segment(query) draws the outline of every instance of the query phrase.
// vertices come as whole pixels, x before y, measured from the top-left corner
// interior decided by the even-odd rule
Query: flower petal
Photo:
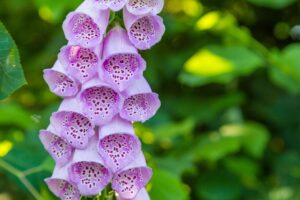
[[[44,147],[49,153],[55,161],[58,166],[63,166],[69,162],[73,156],[74,148],[66,142],[61,138],[50,131],[46,130],[41,130],[39,136],[40,139]]]
[[[66,18],[63,24],[63,29],[66,37],[69,41],[70,44],[79,45],[86,47],[94,47],[98,45],[102,42],[103,36],[107,28],[109,21],[109,10],[101,10],[97,5],[97,3],[92,0],[85,0],[75,11],[70,13]]]
[[[139,140],[134,134],[134,130],[132,125],[133,124],[129,122],[124,120],[117,116],[108,124],[102,127],[99,133],[99,148],[98,150],[100,154],[104,161],[105,165],[109,167],[114,173],[124,168],[130,163],[135,160],[136,156],[141,152],[141,145]]]
[[[141,189],[148,183],[152,176],[152,169],[147,167],[146,166],[146,162],[142,152],[140,153],[136,160],[129,166],[124,170],[114,175],[112,183],[112,187],[118,194],[121,198],[126,199],[131,199],[135,198]]]
[[[125,100],[122,102],[120,112],[120,116],[125,119],[131,121],[140,122],[144,122],[154,116],[161,104],[159,98],[157,94],[152,92],[150,87],[146,80],[142,78],[133,83],[128,89],[124,91],[123,95]]]
[[[72,146],[79,149],[83,149],[87,146],[90,136],[91,138],[94,134],[94,127],[93,125],[88,118],[81,114],[77,112],[68,110],[76,110],[71,108],[76,105],[75,100],[66,99],[62,103],[58,112],[53,113],[50,119],[51,124],[56,130],[59,135],[63,138]]]
[[[79,82],[67,75],[60,62],[57,61],[52,69],[45,69],[44,72],[44,79],[48,85],[50,90],[55,94],[62,97],[70,97],[74,96],[78,93],[80,86]]]
[[[97,125],[102,125],[110,121],[118,112],[119,105],[120,101],[120,97],[118,93],[107,85],[100,82],[99,83],[95,82],[95,84],[89,84],[95,80],[91,80],[93,81],[87,83],[84,87],[84,89],[81,94],[80,97],[81,101],[83,104],[83,112],[87,117],[88,115],[89,119]]]
[[[97,73],[97,69],[99,62],[99,49],[96,49],[84,48],[80,46],[76,45],[69,45],[62,48],[59,54],[59,59],[61,63],[65,66],[68,73],[69,74],[74,77],[82,83],[83,83],[89,80],[94,77]]]
[[[101,9],[108,9],[108,8],[114,11],[118,11],[122,9],[125,5],[127,2],[127,0],[94,0],[100,5]]]
[[[143,190],[142,188],[134,199],[131,200],[150,200],[150,198],[148,193],[146,189],[144,187]],[[117,194],[116,197],[117,195],[117,200],[125,200],[127,199],[123,199],[120,195]]]
[[[133,81],[141,77],[146,67],[146,63],[142,57],[137,53],[137,51],[130,42],[127,34],[125,30],[118,27],[114,27],[108,34],[105,40],[103,48],[103,63],[100,69],[99,74],[102,79],[103,80],[119,90],[122,91],[128,87],[131,83]]]
[[[130,12],[135,15],[143,15],[148,14],[150,13],[154,15],[159,13],[162,11],[164,4],[164,0],[128,0],[126,7],[129,11]]]
[[[80,194],[78,188],[74,184],[69,181],[68,176],[67,166],[62,168],[56,166],[56,167],[54,170],[54,172],[51,178],[49,178],[45,179],[46,185],[47,183],[49,189],[58,197],[63,200],[79,200],[80,198]]]
[[[74,155],[74,159],[73,163],[69,169],[69,176],[72,181],[77,184],[79,190],[82,195],[90,196],[99,194],[106,186],[110,182],[112,175],[108,168],[105,167],[101,158],[97,150],[97,138],[92,138],[86,150],[76,150]]]
[[[129,38],[132,44],[134,44],[136,48],[143,50],[151,48],[153,46],[158,43],[161,39],[165,31],[165,26],[164,26],[162,18],[159,16],[155,15],[137,16],[130,13],[125,9],[123,11],[124,20],[126,28],[127,29]]]

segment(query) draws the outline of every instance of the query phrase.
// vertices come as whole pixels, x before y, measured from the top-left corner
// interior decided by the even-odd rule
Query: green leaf
[[[170,172],[162,170],[154,170],[154,172],[152,180],[152,188],[150,192],[151,199],[155,199],[160,200],[158,199],[165,200],[188,200],[188,193],[187,189],[183,186],[179,178],[170,173]]]
[[[185,172],[189,171],[190,172],[197,171],[196,167],[191,159],[188,158],[184,156],[165,156],[163,157],[155,157],[155,162],[158,168],[163,169],[165,169],[173,174],[178,176],[179,177]],[[174,167],[175,166],[177,167]]]
[[[300,92],[300,62],[299,58],[300,52],[300,44],[293,44],[288,46],[283,50],[281,54],[275,53],[274,52],[272,56],[274,66],[271,68],[270,73],[270,77],[273,82],[284,89],[291,93],[295,94]]]
[[[194,128],[195,124],[195,120],[191,119],[187,119],[181,122],[168,123],[164,123],[163,125],[156,126],[153,130],[154,134],[156,135],[158,140],[169,140],[178,136],[186,135],[192,132]]]
[[[198,123],[202,122],[206,122],[208,123],[212,121],[222,113],[222,112],[231,107],[241,105],[244,100],[244,97],[242,93],[229,93],[225,95],[219,96],[200,96],[193,94],[179,96],[175,98],[172,95],[162,101],[166,102],[163,106],[167,108],[165,112],[169,113],[173,116],[177,116],[181,118],[192,118],[196,119]]]
[[[297,1],[298,0],[246,0],[249,2],[257,6],[267,7],[270,8],[277,9],[281,9],[291,5]]]
[[[238,137],[240,138],[241,146],[242,144],[243,148],[247,153],[256,158],[261,158],[263,155],[265,149],[270,137],[270,135],[267,129],[263,126],[259,124],[255,123],[247,123],[245,124],[238,124],[226,125],[221,128],[220,131],[223,136],[227,136]]]
[[[223,171],[216,171],[213,173],[208,173],[204,175],[200,178],[198,183],[197,186],[197,190],[196,192],[199,198],[206,200],[236,200],[240,197],[242,192],[242,188],[239,182],[236,177],[232,174],[227,173]]]
[[[13,126],[25,129],[34,128],[36,125],[31,117],[32,115],[31,113],[27,112],[19,106],[15,104],[9,103],[4,103],[0,104],[1,115],[0,116],[0,125],[4,125],[2,126],[9,125],[13,125]]]
[[[198,143],[191,150],[189,154],[196,160],[206,160],[215,162],[231,154],[238,152],[243,149],[250,155],[256,158],[262,158],[266,145],[269,140],[269,133],[262,125],[254,123],[246,123],[244,124],[232,124],[226,125],[221,127],[219,131],[204,135],[198,139]]]
[[[248,75],[255,71],[258,68],[262,66],[263,60],[255,53],[245,47],[239,46],[232,46],[228,47],[212,45],[202,49],[189,59],[185,64],[185,72],[181,73],[180,78],[179,76],[181,82],[190,86],[199,86],[204,85],[210,83],[217,83],[226,84],[232,81],[237,77],[244,75]]]
[[[250,158],[239,156],[241,157],[230,157],[225,159],[225,165],[228,170],[235,174],[243,177],[248,176],[253,176],[257,175],[259,171],[258,165],[254,160],[248,159]]]
[[[195,160],[201,160],[216,161],[225,157],[226,156],[239,151],[241,146],[239,138],[235,137],[222,136],[220,133],[214,132],[215,133],[208,134],[200,138],[198,142],[192,150],[192,154]]]
[[[12,38],[7,31],[2,23],[0,21],[0,100],[5,98],[12,94],[13,92],[25,84],[26,84],[26,80],[25,79],[20,61],[18,50],[16,45]]]

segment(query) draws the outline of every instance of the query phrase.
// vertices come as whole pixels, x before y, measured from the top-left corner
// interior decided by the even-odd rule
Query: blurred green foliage
[[[143,147],[149,164],[154,169],[154,176],[147,188],[153,200],[261,200],[300,200],[300,194],[300,99],[300,44],[290,39],[289,30],[300,21],[300,2],[296,0],[166,0],[163,16],[167,31],[162,41],[152,49],[141,53],[149,63],[145,74],[155,91],[159,93],[162,101],[162,107],[156,116],[145,124],[135,124],[136,131],[143,143]],[[0,0],[0,19],[14,39],[19,49],[24,71],[28,84],[9,97],[0,102],[0,200],[22,199],[27,200],[38,198],[49,200],[55,199],[43,183],[44,178],[51,175],[53,162],[43,149],[38,139],[38,130],[48,126],[50,113],[57,109],[60,99],[51,93],[42,78],[42,70],[54,63],[60,48],[66,43],[61,27],[65,15],[79,4],[81,0]],[[0,42],[0,98],[5,97],[25,82],[21,70],[8,77],[4,76],[8,66],[14,65],[20,70],[18,54],[14,43],[1,24],[0,29],[0,38],[4,34],[8,39]],[[12,52],[12,63],[4,67],[2,59]]]

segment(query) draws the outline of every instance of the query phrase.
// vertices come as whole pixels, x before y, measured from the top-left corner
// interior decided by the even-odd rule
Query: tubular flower
[[[157,94],[153,92],[152,91],[149,85],[145,79],[141,78],[133,83],[128,89],[123,92],[124,99],[121,105],[120,114],[121,117],[129,121],[137,121],[144,122],[154,116],[161,104]]]
[[[66,66],[66,70],[69,75],[75,78],[82,83],[84,83],[89,80],[96,76],[97,72],[97,67],[99,64],[99,57],[100,51],[99,53],[99,48],[93,49],[88,48],[84,48],[78,45],[69,45],[62,48],[58,56],[61,63],[65,66]]]
[[[146,189],[144,188],[142,189],[141,189],[135,198],[131,199],[132,200],[150,200],[149,194],[148,193]],[[117,200],[126,200],[128,199],[124,199],[119,195],[117,194]]]
[[[160,41],[165,31],[165,26],[164,26],[162,18],[159,16],[150,14],[141,16],[134,15],[130,13],[127,9],[124,9],[123,12],[124,19],[124,23],[128,32],[128,34],[130,41],[134,44],[136,48],[143,50],[151,48],[153,46]]]
[[[134,134],[134,130],[132,125],[133,124],[129,122],[121,119],[120,117],[116,116],[111,122],[101,128],[99,134],[99,142],[98,147],[99,153],[103,159],[105,163],[114,173],[122,169],[135,160],[136,156],[140,153],[141,149],[141,145],[139,140]]]
[[[69,41],[70,44],[75,45],[80,45],[84,47],[94,47],[98,45],[102,42],[103,36],[105,32],[108,25],[109,19],[109,10],[101,10],[93,0],[85,0],[75,11],[70,13],[66,18],[63,24],[63,29],[66,37]]]
[[[130,42],[128,38],[127,33],[125,30],[118,26],[110,31],[105,39],[103,49],[103,61],[102,65],[100,69],[100,77],[106,82],[121,91],[125,89],[130,85],[132,81],[137,79],[141,77],[146,67],[146,64],[143,58],[138,54],[137,50]]]
[[[44,78],[51,91],[64,99],[56,112],[51,115],[49,128],[40,131],[39,137],[45,149],[55,161],[56,165],[52,176],[44,180],[51,191],[59,198],[63,200],[78,200],[83,196],[97,196],[110,183],[118,200],[151,200],[145,188],[152,176],[152,169],[148,167],[141,149],[141,143],[134,131],[133,122],[144,122],[154,116],[161,104],[158,94],[153,91],[142,74],[146,68],[146,63],[137,50],[147,50],[160,41],[165,31],[163,20],[157,15],[162,9],[164,0],[85,0],[78,8],[67,16],[63,24],[63,28],[68,44],[61,49],[58,55],[58,59],[52,69],[44,69]],[[116,24],[110,31],[106,30],[108,26],[110,10],[117,11],[123,9],[125,29]]]
[[[52,114],[50,120],[51,124],[54,128],[60,137],[64,138],[69,144],[75,148],[82,149],[86,148],[90,137],[94,136],[94,126],[87,117],[81,114],[77,111],[78,104],[75,99],[65,99],[62,103],[58,111]]]
[[[125,5],[127,2],[127,0],[93,0],[98,3],[100,8],[103,9],[108,9],[108,8],[112,10],[113,11],[118,11],[122,9]]]
[[[87,196],[91,196],[96,195],[105,188],[112,178],[112,174],[109,169],[105,167],[101,157],[98,153],[97,148],[97,138],[95,137],[90,142],[88,146],[85,150],[76,150],[74,156],[72,163],[69,169],[69,174],[70,180],[76,184],[81,194]]]
[[[80,193],[76,185],[71,182],[68,177],[68,169],[67,171],[68,166],[62,167],[63,168],[56,166],[53,173],[52,177],[50,178],[45,179],[45,181],[51,191],[58,197],[63,200],[79,200],[80,198]]]
[[[44,147],[49,153],[55,161],[57,166],[63,166],[69,162],[73,156],[74,148],[65,141],[60,137],[53,133],[53,128],[48,128],[48,130],[41,130],[39,136],[42,143]]]
[[[48,85],[51,91],[52,92],[57,95],[63,97],[70,97],[75,96],[78,92],[80,87],[80,83],[70,76],[68,76],[65,70],[62,66],[60,62],[57,61],[54,66],[53,68],[44,70],[44,79]]]
[[[148,168],[143,154],[141,152],[137,157],[131,164],[121,171],[115,174],[112,181],[112,187],[118,194],[121,198],[126,199],[134,199],[137,195],[140,190],[148,183],[152,176],[152,169]]]
[[[126,7],[130,13],[135,14],[133,15],[138,15],[153,14],[155,15],[161,12],[163,8],[164,4],[164,1],[162,0],[128,0]]]
[[[92,121],[97,125],[103,125],[107,123],[112,120],[113,117],[117,114],[119,105],[120,103],[120,97],[118,93],[116,91],[106,84],[100,82],[96,80],[92,80],[85,85],[83,86],[83,90],[81,94],[80,95],[80,99],[83,105],[83,113]]]

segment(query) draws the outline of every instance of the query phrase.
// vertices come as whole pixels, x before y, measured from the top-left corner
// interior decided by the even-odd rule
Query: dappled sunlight
[[[155,141],[155,137],[153,133],[150,129],[145,127],[144,125],[140,124],[135,124],[135,127],[134,125],[136,135],[140,138],[143,143],[148,144],[153,144]]]
[[[48,22],[52,22],[53,20],[53,14],[52,10],[48,7],[47,6],[43,6],[39,8],[39,16],[44,20]]]
[[[201,3],[199,1],[195,0],[167,0],[165,10],[168,12],[176,14],[182,12],[189,16],[194,17],[199,16],[203,11],[203,7]]]
[[[219,21],[221,18],[220,12],[214,11],[216,12],[211,12],[203,16],[197,21],[196,26],[199,30],[205,30],[213,28]]]
[[[270,191],[269,195],[269,199],[274,200],[290,200],[292,197],[294,192],[292,188],[288,187],[282,187],[278,188],[274,188],[274,189]]]
[[[240,125],[225,125],[220,128],[220,133],[225,137],[237,137],[242,136],[244,130],[243,129],[244,127]]]
[[[5,156],[10,152],[13,147],[13,143],[7,140],[3,140],[5,141],[1,141],[0,144],[0,157],[4,157]]]
[[[220,30],[232,27],[236,24],[236,21],[233,15],[229,14],[231,13],[216,11],[211,11],[213,12],[209,12],[202,16],[196,23],[196,29],[199,30],[208,30],[213,29]]]
[[[188,60],[185,64],[185,70],[190,73],[197,75],[208,76],[213,76],[228,73],[232,71],[234,67],[232,63],[228,60],[218,55],[217,55],[210,51],[206,49],[204,49],[197,53]]]

